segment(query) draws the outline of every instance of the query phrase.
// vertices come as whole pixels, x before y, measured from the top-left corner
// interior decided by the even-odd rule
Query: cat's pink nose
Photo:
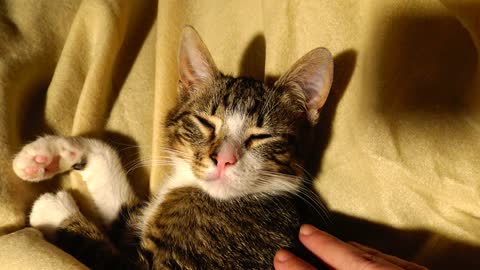
[[[225,169],[229,166],[235,165],[237,162],[237,153],[235,146],[229,143],[225,143],[220,149],[220,151],[215,155],[211,155],[212,161],[213,159],[216,164],[216,173],[217,177],[223,177],[225,173]]]
[[[237,160],[234,153],[224,153],[220,152],[217,156],[217,167],[220,166],[226,167],[226,166],[230,165],[234,165],[237,161]]]

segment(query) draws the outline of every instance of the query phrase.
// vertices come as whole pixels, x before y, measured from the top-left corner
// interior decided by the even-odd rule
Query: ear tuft
[[[211,81],[218,75],[218,71],[207,48],[197,32],[192,26],[186,25],[183,30],[181,36],[178,60],[179,69],[180,85],[181,91],[186,91],[188,92],[194,90]]]
[[[309,52],[297,61],[275,84],[276,87],[281,87],[287,89],[287,91],[300,91],[303,93],[295,93],[305,97],[305,107],[307,111],[308,120],[313,124],[317,122],[319,114],[319,111],[324,105],[329,93],[333,79],[333,58],[330,52],[324,48],[316,48]]]

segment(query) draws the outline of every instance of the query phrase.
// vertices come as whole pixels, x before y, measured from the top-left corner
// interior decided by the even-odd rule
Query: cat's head
[[[309,123],[314,125],[318,119],[319,111],[324,104],[330,89],[333,73],[333,60],[329,51],[323,48],[314,49],[300,59],[270,88],[262,82],[248,78],[235,78],[224,75],[217,69],[208,50],[195,30],[187,25],[182,34],[179,53],[179,96],[177,105],[170,113],[166,122],[169,144],[177,173],[182,175],[183,180],[193,182],[215,198],[226,199],[261,192],[275,193],[296,191],[302,180],[303,170],[297,156],[296,141],[299,129]]]

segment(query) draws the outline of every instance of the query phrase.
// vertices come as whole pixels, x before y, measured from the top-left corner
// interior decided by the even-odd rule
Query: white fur
[[[245,122],[245,117],[243,114],[239,113],[235,113],[232,115],[227,115],[226,118],[226,126],[228,130],[229,137],[233,138],[235,140],[240,141],[243,139]]]
[[[89,190],[101,216],[105,224],[109,225],[118,215],[122,205],[134,197],[134,193],[128,183],[127,178],[117,153],[109,146],[101,141],[77,137],[78,138],[70,138],[58,136],[46,136],[40,138],[24,147],[14,160],[13,165],[14,170],[19,177],[28,181],[39,181],[50,178],[57,174],[71,169],[75,163],[79,163],[82,159],[86,159],[87,165],[83,170],[78,171],[86,183]],[[59,165],[58,170],[47,172],[43,169],[55,158],[59,158]],[[47,156],[50,161],[42,164],[35,162],[35,156]],[[34,167],[39,169],[36,174],[28,174],[26,171],[27,167]]]
[[[126,203],[134,197],[134,193],[129,184],[124,170],[117,153],[109,146],[101,141],[89,139],[85,139],[84,143],[88,149],[87,154],[87,163],[86,167],[78,172],[86,183],[89,191],[105,224],[109,225],[116,219],[121,209],[122,205]]]
[[[55,194],[51,193],[46,193],[42,195],[34,202],[30,216],[30,224],[48,236],[52,236],[57,228],[59,227],[62,222],[79,211],[79,210],[74,200],[68,192],[64,191],[61,191]]]

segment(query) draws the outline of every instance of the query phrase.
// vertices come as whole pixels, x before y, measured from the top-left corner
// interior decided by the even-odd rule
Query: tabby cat
[[[302,162],[296,142],[302,130],[315,124],[329,92],[333,74],[333,61],[330,52],[323,48],[314,49],[301,58],[272,87],[251,78],[236,78],[222,74],[216,67],[208,50],[195,30],[187,25],[182,32],[179,53],[179,89],[177,105],[168,114],[165,125],[168,142],[169,161],[173,164],[173,171],[163,186],[148,203],[142,204],[131,189],[117,153],[106,144],[98,140],[78,137],[44,136],[25,146],[16,156],[13,162],[14,171],[23,180],[36,182],[48,179],[60,173],[76,169],[86,184],[104,224],[95,224],[84,217],[72,197],[67,191],[43,194],[35,201],[29,218],[30,224],[63,249],[93,269],[272,269],[274,256],[277,250],[285,248],[309,260],[309,255],[302,247],[297,237],[301,222],[299,214],[302,210],[295,198],[304,190]]]

